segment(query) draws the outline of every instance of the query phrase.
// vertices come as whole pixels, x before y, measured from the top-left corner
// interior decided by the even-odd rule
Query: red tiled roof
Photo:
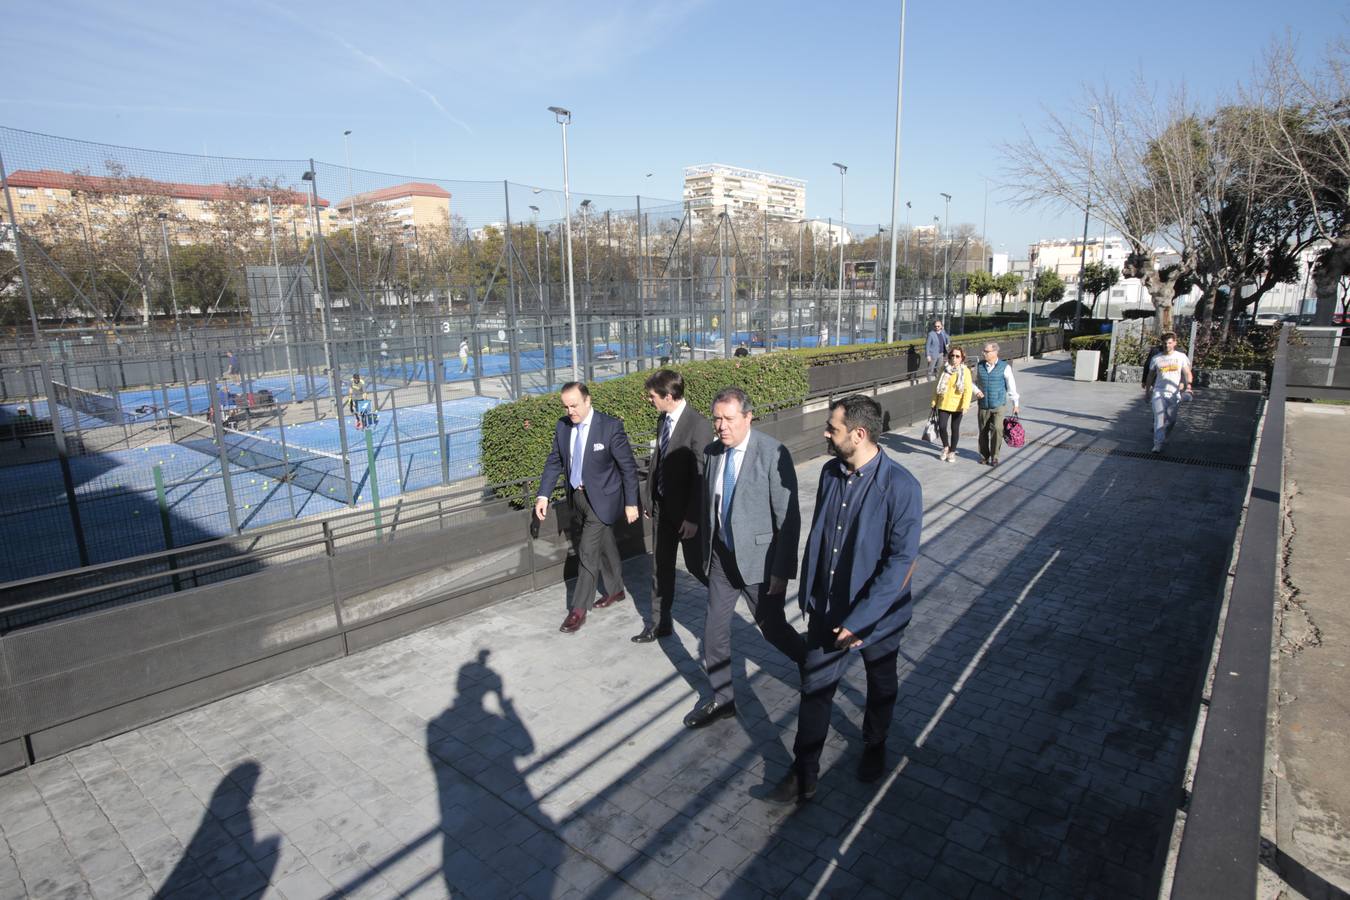
[[[361,205],[413,196],[450,200],[451,193],[437,185],[423,182],[408,182],[401,184],[358,194],[353,197],[344,198],[336,204],[339,209],[356,205]]]
[[[255,188],[246,188],[225,184],[198,184],[166,182],[137,177],[114,178],[43,169],[39,170],[20,170],[9,173],[8,182],[14,188],[48,188],[104,194],[137,194],[169,197],[174,199],[220,201],[248,201],[268,192]],[[270,194],[274,204],[305,205],[308,196],[301,192],[274,189]],[[328,207],[329,201],[320,197],[317,204],[321,207]]]

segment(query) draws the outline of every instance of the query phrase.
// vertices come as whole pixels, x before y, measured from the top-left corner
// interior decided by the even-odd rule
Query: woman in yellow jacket
[[[962,416],[971,403],[974,387],[973,373],[966,364],[964,351],[959,347],[953,346],[948,349],[947,359],[936,385],[932,406],[937,412],[937,426],[942,445],[941,461],[955,462]]]

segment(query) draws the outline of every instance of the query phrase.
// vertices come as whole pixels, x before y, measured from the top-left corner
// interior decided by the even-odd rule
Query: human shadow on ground
[[[511,896],[518,891],[530,896],[549,896],[553,890],[556,869],[561,862],[557,842],[540,837],[540,830],[553,831],[553,822],[539,807],[520,774],[518,762],[534,753],[535,742],[505,691],[502,677],[488,663],[491,651],[482,648],[475,659],[459,668],[453,703],[426,726],[428,756],[437,781],[442,845],[441,877],[449,895]],[[503,848],[518,844],[527,850],[502,863],[538,867],[528,881],[513,887],[488,860]],[[509,795],[510,804],[500,799]]]
[[[154,896],[158,898],[201,896],[251,896],[267,887],[277,862],[280,836],[271,836],[260,841],[256,839],[250,806],[262,770],[258,762],[251,761],[235,766],[219,784],[213,794],[202,820],[179,861]]]

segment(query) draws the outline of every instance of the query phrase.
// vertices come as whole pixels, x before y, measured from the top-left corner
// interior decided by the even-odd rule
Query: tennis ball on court
[[[140,512],[139,510],[133,510],[133,515],[139,516]]]

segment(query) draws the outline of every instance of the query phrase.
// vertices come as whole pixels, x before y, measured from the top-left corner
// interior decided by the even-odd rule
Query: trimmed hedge
[[[491,485],[539,477],[550,449],[556,422],[564,413],[557,393],[551,392],[501,404],[486,411],[482,420],[481,447],[482,473]],[[747,357],[687,362],[670,366],[685,377],[685,399],[706,415],[717,392],[727,386],[739,386],[747,392],[759,413],[800,403],[808,391],[805,359],[798,353],[778,352]],[[653,368],[588,386],[596,409],[621,419],[638,456],[647,455],[646,441],[655,433],[657,413],[647,401],[644,385]],[[510,499],[521,496],[517,488],[500,488],[499,494]]]
[[[686,387],[685,399],[706,415],[717,392],[726,386],[738,386],[746,391],[760,414],[802,403],[809,390],[808,367],[840,364],[859,360],[903,357],[915,347],[922,353],[922,338],[893,343],[781,351],[738,358],[686,362],[670,365],[684,376]],[[509,485],[540,476],[551,445],[555,424],[564,412],[556,391],[500,404],[486,411],[481,422],[481,471],[489,484]],[[657,414],[647,401],[643,382],[654,370],[650,369],[589,385],[595,408],[622,420],[637,455],[644,456],[656,426]],[[953,336],[953,343],[965,347],[970,358],[973,344],[1010,337],[1008,331],[989,331]],[[501,487],[497,493],[511,500],[522,497],[518,487]],[[1038,332],[1059,330],[1038,327]]]

